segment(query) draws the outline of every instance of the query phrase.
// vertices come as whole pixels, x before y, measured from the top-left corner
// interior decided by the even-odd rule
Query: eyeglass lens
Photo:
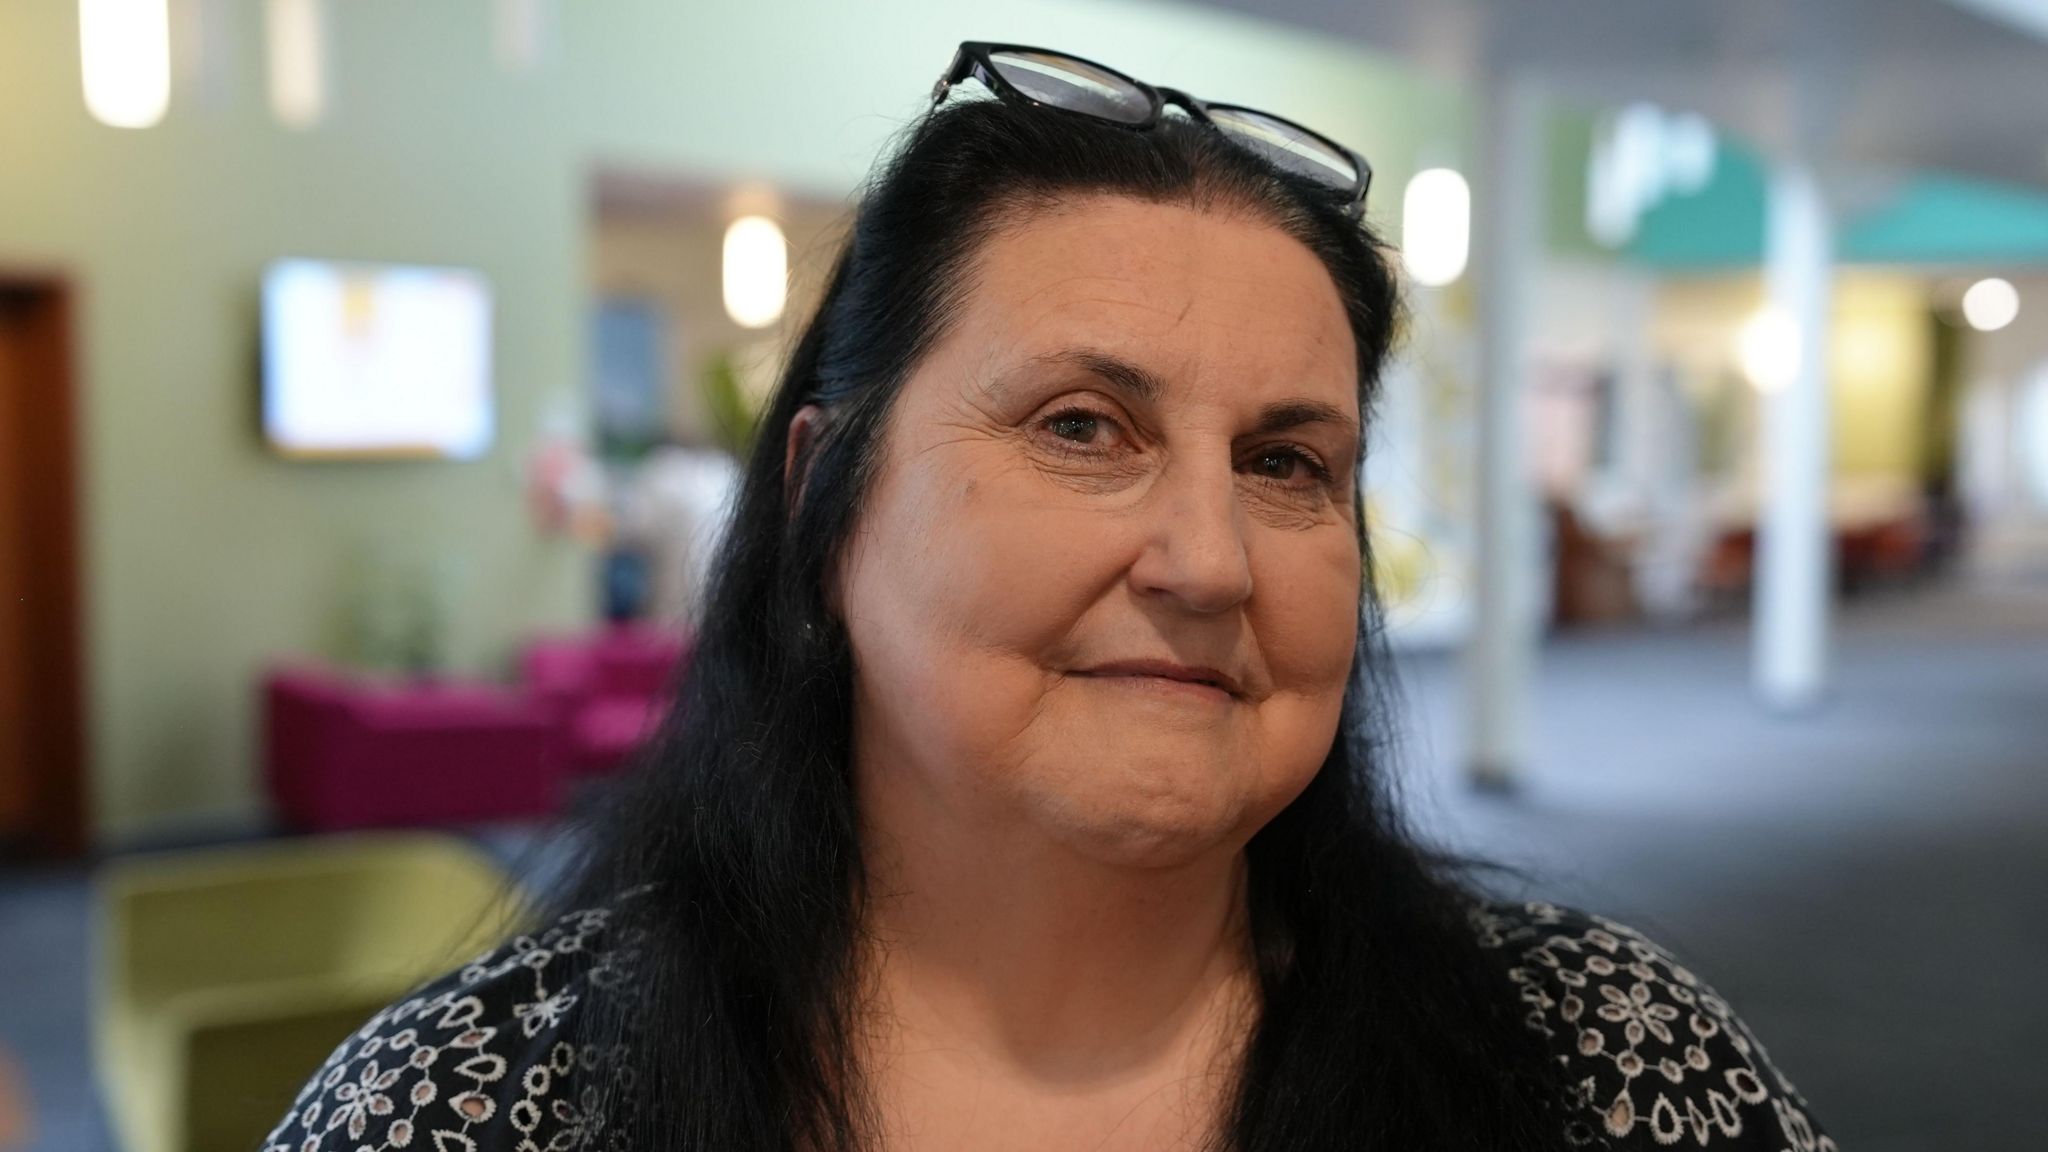
[[[1284,169],[1321,182],[1346,187],[1353,186],[1359,175],[1349,158],[1291,124],[1245,109],[1211,107],[1208,114],[1218,128],[1231,133],[1247,145]]]
[[[1043,103],[1128,124],[1142,124],[1149,116],[1151,104],[1145,94],[1119,77],[1073,59],[1047,54],[1004,50],[990,53],[989,59],[1002,77],[1028,96]]]

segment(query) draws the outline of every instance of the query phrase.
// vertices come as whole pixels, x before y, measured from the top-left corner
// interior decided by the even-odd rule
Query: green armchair
[[[350,1031],[417,984],[480,953],[524,921],[525,903],[510,879],[488,856],[458,838],[428,832],[356,835],[119,858],[105,867],[98,881],[94,1041],[101,1088],[124,1152],[250,1152],[284,1114],[302,1083]]]

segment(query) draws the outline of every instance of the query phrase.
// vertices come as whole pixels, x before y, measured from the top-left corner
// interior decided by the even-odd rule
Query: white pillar
[[[1828,349],[1832,264],[1832,224],[1823,194],[1810,167],[1789,160],[1775,166],[1769,182],[1765,247],[1766,305],[1794,333],[1795,369],[1766,390],[1762,414],[1762,473],[1759,494],[1757,563],[1754,588],[1753,674],[1756,689],[1767,706],[1790,712],[1817,704],[1825,687],[1833,560],[1828,509],[1830,463]]]
[[[1494,791],[1512,788],[1527,757],[1527,698],[1535,661],[1538,566],[1535,495],[1524,464],[1523,419],[1529,281],[1536,271],[1542,196],[1541,93],[1526,80],[1506,76],[1488,86],[1485,165],[1475,181],[1473,274],[1479,278],[1481,369],[1478,409],[1474,626],[1467,658],[1469,722],[1468,771],[1473,785]]]
[[[1655,315],[1655,285],[1648,275],[1615,271],[1609,296],[1610,326],[1607,333],[1615,367],[1612,402],[1614,456],[1610,478],[1646,508],[1665,464],[1658,441],[1660,410],[1655,347],[1652,337]]]

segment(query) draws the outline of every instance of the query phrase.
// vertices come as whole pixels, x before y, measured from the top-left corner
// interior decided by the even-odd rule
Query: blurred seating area
[[[687,673],[689,642],[670,631],[628,624],[610,626],[591,636],[545,639],[526,644],[520,658],[521,690],[534,696],[550,718],[553,735],[546,761],[551,768],[577,778],[616,772],[657,728],[679,677]]]
[[[489,855],[452,836],[427,833],[386,833],[131,856],[104,867],[95,886],[94,1043],[98,1080],[123,1147],[134,1152],[202,1152],[254,1148],[289,1108],[308,1072],[364,1021],[419,982],[475,956],[520,922],[522,894]]]
[[[686,654],[686,642],[673,632],[623,623],[584,636],[537,639],[523,648],[518,682],[379,675],[333,667],[285,665],[268,671],[262,683],[265,771],[273,810],[285,828],[298,832],[545,819],[559,814],[575,781],[618,771],[658,725]]]
[[[556,809],[560,794],[553,759],[559,724],[541,698],[520,689],[478,684],[388,684],[323,669],[292,668],[271,672],[265,682],[268,777],[277,814],[291,829],[316,832],[354,828],[545,816]]]

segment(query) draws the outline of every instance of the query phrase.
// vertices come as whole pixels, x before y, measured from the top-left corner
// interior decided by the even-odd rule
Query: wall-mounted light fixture
[[[557,18],[553,0],[495,0],[493,26],[494,54],[500,66],[511,72],[528,72],[540,67],[548,58],[554,37]]]
[[[1455,282],[1467,267],[1470,243],[1470,189],[1464,177],[1453,169],[1439,167],[1424,170],[1411,177],[1403,196],[1402,245],[1403,262],[1411,278],[1418,284],[1435,288]]]
[[[84,99],[90,115],[108,126],[123,128],[148,128],[160,122],[168,107],[171,77],[170,35],[167,0],[80,0],[78,14]]]
[[[302,129],[312,127],[325,117],[328,105],[327,35],[326,16],[322,0],[267,0],[266,27],[269,97],[273,115],[287,127]]]
[[[765,328],[775,323],[783,314],[787,293],[788,255],[786,238],[778,224],[768,217],[755,215],[738,218],[727,227],[724,235],[722,261],[723,301],[728,314],[736,323],[749,328]]]

